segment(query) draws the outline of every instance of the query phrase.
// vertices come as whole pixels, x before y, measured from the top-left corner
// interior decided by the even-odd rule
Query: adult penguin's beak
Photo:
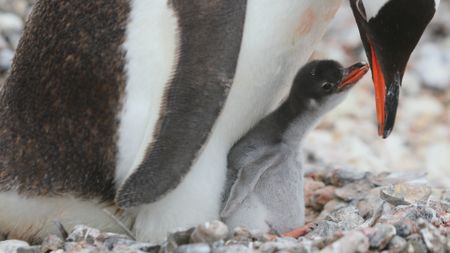
[[[350,0],[351,6],[369,62],[375,87],[376,106],[378,126],[378,134],[384,138],[388,137],[394,126],[399,96],[399,92],[403,76],[407,63],[412,52],[416,46],[426,27],[434,16],[439,0]]]

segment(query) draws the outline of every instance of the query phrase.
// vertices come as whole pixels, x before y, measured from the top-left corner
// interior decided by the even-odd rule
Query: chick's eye
[[[330,83],[326,82],[327,83],[323,83],[321,87],[323,90],[328,91],[332,89],[333,87],[334,86]]]

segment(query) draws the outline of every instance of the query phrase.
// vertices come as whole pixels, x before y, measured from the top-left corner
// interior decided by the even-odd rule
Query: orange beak
[[[344,72],[344,76],[341,82],[338,86],[337,88],[340,90],[357,83],[368,71],[370,66],[366,63],[359,62],[347,68]]]
[[[383,136],[385,127],[385,105],[386,89],[385,80],[379,63],[377,57],[373,48],[371,48],[371,57],[372,73],[374,84],[375,90],[376,108],[378,127],[378,132],[379,136]]]

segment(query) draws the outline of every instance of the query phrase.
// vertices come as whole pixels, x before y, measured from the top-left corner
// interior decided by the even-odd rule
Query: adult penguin
[[[119,231],[122,227],[107,213],[113,213],[123,224],[132,228],[139,239],[158,241],[164,238],[167,232],[177,227],[189,226],[218,217],[221,195],[225,179],[227,154],[231,146],[286,95],[296,72],[306,61],[341,4],[341,0],[194,0],[149,1],[145,0],[63,0],[57,1],[39,0],[34,7],[17,50],[10,75],[0,92],[0,232],[14,238],[37,239],[54,229],[53,220],[58,220],[69,229],[75,224],[82,223],[111,231]],[[393,125],[399,87],[407,59],[436,10],[436,0],[350,0],[372,68],[376,90],[381,135],[386,137]]]

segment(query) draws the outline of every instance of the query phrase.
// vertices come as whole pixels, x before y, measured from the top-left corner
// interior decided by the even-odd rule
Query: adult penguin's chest
[[[217,218],[222,189],[225,179],[227,153],[233,144],[260,119],[266,115],[285,95],[296,72],[307,60],[339,7],[341,0],[318,0],[314,1],[298,0],[283,1],[261,0],[250,0],[246,2],[245,18],[236,67],[229,92],[224,104],[213,123],[207,138],[192,163],[188,172],[177,187],[155,202],[140,207],[136,219],[135,229],[138,237],[144,238],[164,236],[167,231],[174,227],[190,226],[203,221]],[[135,0],[128,30],[128,37],[124,45],[127,52],[127,64],[128,79],[123,108],[120,117],[119,139],[118,146],[119,153],[116,177],[118,183],[122,182],[139,167],[149,147],[161,137],[156,132],[161,129],[158,120],[164,106],[163,96],[176,69],[185,63],[180,61],[180,49],[186,41],[180,41],[178,30],[183,21],[180,16],[164,3]],[[207,66],[207,68],[220,68],[220,66]],[[214,52],[210,52],[210,57],[215,57]]]
[[[235,74],[229,94],[218,118],[215,122],[207,143],[211,142],[215,135],[221,135],[221,141],[228,147],[284,97],[296,71],[307,61],[330,21],[334,16],[342,0],[320,0],[316,1],[294,0],[275,2],[268,0],[248,0],[246,8],[245,21]],[[150,2],[143,0],[135,0],[131,2],[132,8],[127,29],[127,37],[123,46],[126,52],[127,61],[126,70],[127,82],[121,113],[117,116],[120,122],[118,148],[119,152],[116,179],[118,183],[122,182],[141,162],[149,145],[159,137],[155,132],[158,127],[157,122],[162,112],[164,104],[164,93],[169,87],[175,71],[180,64],[179,57],[182,42],[179,37],[179,31],[182,18],[164,1]],[[221,66],[207,66],[212,68]]]

